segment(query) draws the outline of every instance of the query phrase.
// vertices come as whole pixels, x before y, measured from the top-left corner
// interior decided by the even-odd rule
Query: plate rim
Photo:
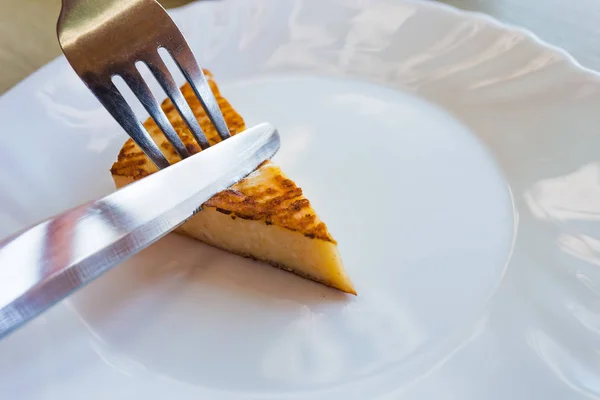
[[[553,45],[542,39],[530,30],[506,23],[499,20],[484,13],[479,12],[462,10],[454,6],[446,4],[423,0],[398,0],[399,3],[413,4],[417,4],[422,7],[433,8],[475,21],[482,21],[485,23],[507,32],[516,32],[523,35],[526,40],[546,50],[552,51],[555,55],[560,56],[561,60],[566,61],[569,66],[567,74],[576,73],[583,73],[595,79],[600,78],[600,72],[584,66],[566,50],[558,46]],[[6,97],[10,98],[13,91],[22,90],[31,90],[26,86],[32,84],[50,68],[54,65],[65,61],[64,56],[60,55],[47,63],[11,88],[0,97],[0,102]],[[173,13],[183,12],[188,9],[196,7],[200,7],[201,2],[195,2],[169,10]],[[594,82],[600,83],[600,80]]]
[[[540,46],[553,52],[567,62],[572,69],[580,73],[584,73],[596,78],[600,85],[600,72],[592,68],[585,66],[567,50],[544,39],[531,30],[513,23],[502,21],[498,18],[484,12],[469,10],[463,10],[456,6],[431,0],[392,0],[395,1],[416,4],[423,7],[438,9],[444,12],[464,17],[469,19],[482,21],[497,28],[512,32],[518,33],[535,45]],[[40,75],[52,64],[66,61],[65,55],[61,54],[52,59],[18,82],[0,96],[0,101],[9,96],[17,89],[23,87]],[[187,8],[204,7],[202,2],[196,0],[186,4],[166,10],[172,17],[172,13],[183,13]]]

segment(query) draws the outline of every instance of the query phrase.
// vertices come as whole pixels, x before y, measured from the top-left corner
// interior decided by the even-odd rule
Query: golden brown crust
[[[304,197],[301,189],[292,181],[285,176],[279,168],[270,162],[266,162],[256,171],[232,187],[214,196],[203,205],[207,207],[215,207],[218,211],[231,214],[240,218],[265,221],[266,224],[273,224],[303,233],[307,237],[320,239],[335,243],[328,231],[326,225],[320,220],[311,206],[309,200]]]
[[[300,188],[283,174],[279,168],[267,161],[252,174],[229,189],[215,195],[204,206],[216,208],[220,211],[240,218],[265,221],[266,224],[274,224],[302,233],[306,236],[335,243],[326,226],[318,217],[312,208],[309,201],[304,197]],[[134,142],[130,138],[124,145],[111,169],[113,177],[126,177],[132,180],[137,180],[156,172],[156,168]],[[187,84],[182,87],[182,92],[190,105],[211,145],[219,142],[220,138],[190,86]],[[204,70],[232,134],[237,134],[245,129],[245,124],[242,118],[221,94],[210,72]],[[161,105],[165,113],[189,151],[193,154],[201,151],[181,117],[170,100],[166,100]],[[171,163],[178,162],[180,158],[152,119],[148,119],[144,124],[149,133]]]
[[[128,139],[121,150],[116,161],[110,170],[113,175],[129,176],[137,180],[157,171],[156,167],[145,155],[132,139]],[[160,105],[188,150],[192,154],[199,153],[201,149],[194,139],[189,129],[169,98]],[[219,142],[220,138],[190,86],[186,84],[181,89],[183,94],[199,122],[202,129],[211,145]],[[234,135],[244,130],[245,126],[243,119],[221,95],[217,85],[209,72],[205,70],[205,73],[226,121],[230,131]],[[181,160],[172,146],[166,139],[159,128],[150,117],[144,124],[148,132],[171,163]]]

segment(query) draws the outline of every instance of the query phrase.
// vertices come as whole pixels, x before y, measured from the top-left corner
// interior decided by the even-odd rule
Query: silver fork
[[[183,159],[190,155],[135,65],[138,61],[145,63],[173,103],[202,149],[209,147],[209,143],[193,113],[158,51],[161,47],[169,53],[192,88],[223,141],[231,136],[208,82],[183,36],[162,6],[153,0],[62,0],[62,8],[57,26],[58,39],[64,54],[74,70],[107,110],[160,170],[170,164],[150,136],[112,80],[116,76],[120,76],[140,101],[178,153]]]

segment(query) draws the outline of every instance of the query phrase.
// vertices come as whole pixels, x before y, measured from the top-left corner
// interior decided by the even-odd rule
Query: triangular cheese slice
[[[326,226],[318,217],[299,187],[282,173],[279,167],[269,161],[260,166],[256,171],[229,189],[219,193],[203,205],[203,209],[175,231],[238,255],[261,260],[296,274],[351,294],[357,294],[344,269],[337,247]],[[136,144],[130,138],[122,148],[111,170],[116,186],[122,187],[157,171],[155,167]],[[182,92],[190,105],[211,145],[220,142],[219,137],[190,86],[186,84],[182,88]],[[162,102],[162,108],[191,154],[201,151],[170,99]],[[245,130],[244,120],[221,94],[211,74],[205,71],[232,135]],[[149,119],[143,124],[171,163],[181,160],[153,120]]]

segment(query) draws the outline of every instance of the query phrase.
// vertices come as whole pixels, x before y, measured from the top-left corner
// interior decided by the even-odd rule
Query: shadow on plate
[[[187,293],[195,292],[195,296],[198,300],[216,295],[224,295],[244,301],[287,301],[308,306],[327,303],[344,302],[350,297],[341,292],[307,280],[257,261],[240,257],[175,234],[171,234],[129,260],[120,265],[74,296],[73,303],[80,312],[91,315],[95,318],[111,318],[114,311],[121,309],[130,301],[137,302],[149,295],[157,300],[164,296],[165,304]],[[198,303],[199,308],[209,307],[211,303]]]
[[[168,236],[130,260],[115,268],[72,297],[70,302],[83,325],[89,330],[94,351],[111,367],[130,376],[149,373],[202,386],[232,388],[231,377],[241,388],[276,377],[282,366],[294,365],[298,352],[328,344],[335,351],[335,330],[327,313],[338,313],[351,303],[350,296],[262,263],[242,258],[205,245],[196,241],[173,234]],[[315,370],[303,362],[302,372]],[[342,360],[344,355],[335,354],[329,359]],[[322,354],[318,354],[319,364],[325,365]]]

